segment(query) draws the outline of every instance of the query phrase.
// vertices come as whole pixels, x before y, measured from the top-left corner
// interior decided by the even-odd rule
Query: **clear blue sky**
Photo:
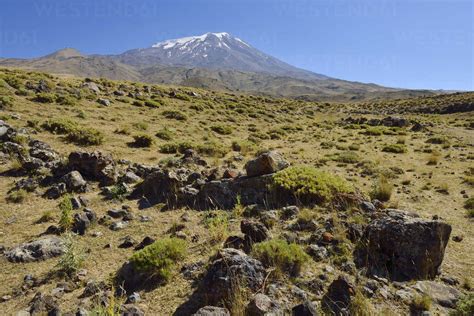
[[[37,57],[65,47],[73,47],[85,53],[115,54],[134,48],[146,47],[161,40],[211,32],[228,32],[246,41],[260,50],[296,66],[338,78],[364,82],[371,82],[394,87],[474,90],[473,11],[473,2],[468,0],[344,0],[99,0],[0,0],[0,57]]]

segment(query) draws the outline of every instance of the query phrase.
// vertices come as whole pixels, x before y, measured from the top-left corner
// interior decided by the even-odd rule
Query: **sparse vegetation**
[[[183,259],[186,253],[186,242],[177,238],[163,238],[144,248],[134,253],[130,259],[131,264],[139,271],[149,274],[152,277],[156,277],[166,282],[171,278],[174,267],[177,262]]]
[[[272,240],[255,244],[253,247],[252,255],[259,259],[262,263],[268,267],[272,267],[276,268],[276,275],[281,276],[285,274],[292,276],[299,276],[304,264],[309,260],[309,256],[296,244],[288,244],[285,240],[274,239]]]
[[[141,134],[133,136],[134,140],[134,141],[132,144],[132,146],[137,147],[151,147],[154,143],[154,139],[150,136],[146,134]]]
[[[384,202],[389,201],[391,197],[393,189],[393,186],[385,176],[381,175],[378,179],[373,185],[372,187],[372,191],[370,192],[370,196],[372,199],[376,199],[381,201]]]

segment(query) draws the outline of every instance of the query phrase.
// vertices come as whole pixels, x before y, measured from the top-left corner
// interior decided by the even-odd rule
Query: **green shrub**
[[[58,97],[57,95],[56,102],[59,104],[69,106],[74,106],[76,103],[77,99],[74,98],[70,96],[63,95],[59,95]]]
[[[0,96],[0,109],[5,109],[5,108],[13,106],[13,99],[11,97],[5,96]]]
[[[424,294],[422,295],[418,294],[414,296],[410,305],[411,309],[417,311],[426,311],[430,310],[432,301],[429,295]]]
[[[187,120],[187,116],[183,113],[179,111],[169,110],[167,110],[162,113],[162,114],[165,118],[178,120],[183,121]]]
[[[406,153],[407,151],[407,147],[403,144],[391,144],[383,147],[382,151],[384,152],[395,153]]]
[[[132,146],[137,147],[151,147],[154,143],[154,139],[150,136],[146,134],[139,134],[141,135],[137,135],[133,136],[134,140],[134,141],[132,144]]]
[[[83,146],[100,145],[104,142],[104,137],[102,133],[96,129],[90,128],[84,128],[80,129],[76,129],[68,133],[66,139],[71,142]]]
[[[7,76],[3,78],[3,79],[7,84],[13,88],[18,89],[20,89],[22,86],[23,85],[21,80],[17,77],[13,76]]]
[[[180,153],[184,153],[185,150],[189,149],[193,149],[196,147],[195,146],[188,142],[179,142],[177,143],[168,143],[164,144],[159,147],[159,151],[160,153],[171,154]]]
[[[70,196],[69,195],[65,195],[62,199],[59,204],[59,209],[61,213],[60,219],[58,225],[62,232],[63,231],[67,231],[71,229],[74,222],[73,213],[73,207]]]
[[[46,93],[42,92],[44,93],[39,93],[35,95],[34,101],[42,103],[54,103],[56,100],[56,94]]]
[[[356,163],[360,161],[361,160],[360,156],[356,153],[352,151],[345,151],[347,152],[343,152],[335,154],[332,159],[335,161],[343,163]]]
[[[274,267],[278,270],[276,275],[286,273],[292,276],[298,276],[304,264],[309,260],[309,256],[296,244],[289,244],[284,240],[275,239],[259,243],[253,245],[252,255],[261,261],[266,267]]]
[[[220,158],[224,157],[229,151],[229,148],[220,143],[213,141],[209,141],[202,144],[196,145],[196,149],[198,153],[204,156],[211,157],[216,157]]]
[[[232,134],[233,131],[231,126],[219,124],[217,125],[215,125],[211,126],[211,130],[219,134],[224,135],[228,135]]]
[[[451,316],[470,316],[474,315],[474,293],[469,293],[461,298],[456,304],[456,309],[449,314]]]
[[[157,108],[161,106],[162,105],[158,102],[153,100],[146,100],[144,103],[145,106],[152,108]]]
[[[310,166],[292,166],[276,173],[273,177],[274,182],[276,186],[291,192],[300,199],[313,201],[324,202],[331,200],[336,194],[353,192],[352,186],[343,179],[335,175],[333,175]]]
[[[383,134],[384,132],[384,128],[380,127],[368,127],[364,132],[364,134],[372,136],[379,136]]]
[[[203,223],[209,234],[210,238],[209,243],[216,244],[223,241],[228,237],[229,221],[229,213],[222,211],[209,211],[205,213]]]
[[[173,138],[173,134],[169,129],[165,128],[156,133],[155,136],[163,140],[171,140]]]
[[[132,105],[139,107],[143,107],[144,106],[144,102],[138,100],[134,100],[132,103]]]
[[[22,189],[18,190],[16,190],[9,193],[6,198],[7,201],[13,203],[21,203],[26,199],[27,195],[27,194],[26,190]]]
[[[66,134],[75,130],[78,128],[78,124],[75,122],[65,119],[57,118],[59,119],[50,119],[44,122],[41,126],[44,129],[54,134]]]
[[[468,216],[470,217],[474,217],[474,197],[471,197],[464,202],[464,207],[467,211]]]
[[[148,246],[134,253],[130,259],[131,264],[139,271],[146,273],[165,281],[169,280],[173,269],[176,263],[184,259],[186,252],[186,241],[176,238],[165,238],[159,240]]]
[[[390,200],[390,198],[392,194],[393,189],[393,185],[390,183],[386,177],[381,175],[377,181],[373,184],[372,189],[372,190],[369,195],[373,199],[377,199],[384,202]]]
[[[132,124],[134,128],[135,127],[138,130],[144,131],[148,129],[148,124],[145,122],[136,122]]]
[[[65,275],[69,277],[73,277],[83,266],[83,264],[86,258],[85,252],[77,246],[73,239],[72,235],[68,233],[63,239],[65,247],[65,252],[60,258],[56,266],[57,272],[61,275]]]

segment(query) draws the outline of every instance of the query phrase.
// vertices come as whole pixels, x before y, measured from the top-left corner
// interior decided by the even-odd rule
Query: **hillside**
[[[26,60],[18,59],[0,59],[0,66],[42,71],[57,74],[64,74],[87,77],[137,81],[153,83],[177,85],[231,92],[239,92],[280,97],[298,98],[310,101],[346,101],[384,99],[392,99],[440,94],[440,92],[425,90],[409,90],[389,88],[377,85],[341,80],[297,68],[264,53],[238,38],[234,37],[227,33],[207,33],[203,35],[164,41],[147,48],[135,49],[116,55],[84,55],[73,49],[68,48],[43,57]]]
[[[350,311],[351,315],[403,315],[418,313],[468,315],[473,305],[472,281],[474,256],[473,195],[474,124],[472,107],[474,92],[404,100],[343,103],[318,102],[218,92],[205,89],[75,77],[59,77],[43,73],[0,69],[0,251],[0,310],[2,314],[159,315],[259,315],[267,313],[290,315],[330,315]],[[78,58],[72,51],[54,58]]]

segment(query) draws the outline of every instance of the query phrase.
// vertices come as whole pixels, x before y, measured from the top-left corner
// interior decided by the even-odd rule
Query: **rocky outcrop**
[[[48,237],[31,242],[22,244],[10,250],[5,252],[5,257],[11,262],[29,262],[49,259],[50,258],[59,256],[63,254],[65,250],[63,241],[57,237]]]
[[[237,287],[244,285],[250,292],[255,292],[262,287],[266,275],[265,270],[261,262],[250,257],[240,250],[229,248],[224,248],[214,257],[202,282],[201,287],[203,293],[211,304],[217,304],[230,298]]]
[[[451,225],[438,220],[424,220],[399,210],[389,209],[383,217],[372,222],[366,228],[360,244],[355,253],[356,262],[359,267],[366,267],[369,275],[375,275],[389,278],[396,281],[404,281],[416,279],[432,279],[438,274],[438,270],[443,260],[445,250],[451,231]]]
[[[230,316],[230,311],[225,308],[213,306],[206,306],[201,308],[196,312],[191,316]]]
[[[350,315],[349,310],[350,303],[352,298],[355,294],[355,289],[353,285],[346,276],[341,275],[335,280],[331,283],[326,294],[322,297],[322,306],[325,311],[332,315]]]
[[[75,152],[71,152],[68,158],[68,167],[72,170],[78,171],[88,180],[100,181],[104,185],[110,185],[116,182],[117,176],[115,169],[115,164],[111,156],[107,154],[104,154],[98,151],[92,152],[81,152],[77,151]]]
[[[281,154],[275,151],[271,151],[264,153],[252,160],[248,161],[245,167],[247,174],[247,176],[251,177],[274,173],[283,169],[289,166],[289,162],[285,161]]]

